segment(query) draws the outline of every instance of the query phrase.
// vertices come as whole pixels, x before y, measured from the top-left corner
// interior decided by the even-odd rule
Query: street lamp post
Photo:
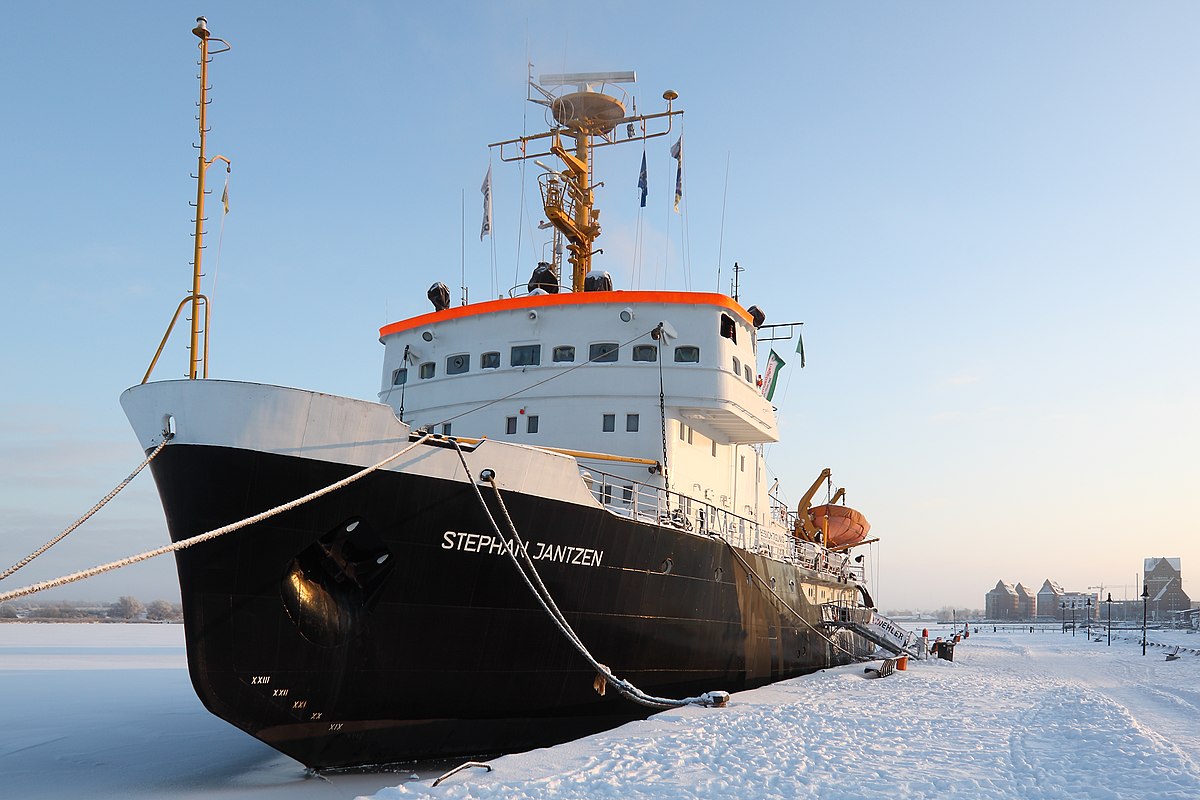
[[[1090,642],[1090,626],[1091,616],[1092,598],[1089,596],[1086,601],[1086,630]]]
[[[1062,632],[1065,636],[1066,630],[1066,602],[1062,601],[1060,605],[1062,612]]]
[[[1107,604],[1108,608],[1108,628],[1107,632],[1108,638],[1108,646],[1111,647],[1111,627],[1112,619],[1111,610],[1113,601],[1110,592],[1104,602]]]
[[[1142,600],[1143,598],[1143,623],[1142,654],[1145,657],[1147,645],[1147,636],[1146,632],[1147,626],[1147,607],[1149,596],[1148,586],[1143,585]]]
[[[1074,612],[1076,604],[1073,599],[1071,602],[1071,631],[1073,638],[1075,635],[1075,629],[1076,629],[1074,616]]]

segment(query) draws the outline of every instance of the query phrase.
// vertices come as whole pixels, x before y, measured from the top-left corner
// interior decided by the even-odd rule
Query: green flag
[[[778,378],[780,372],[785,363],[772,349],[768,359],[763,380],[762,394],[769,402],[772,401]]]

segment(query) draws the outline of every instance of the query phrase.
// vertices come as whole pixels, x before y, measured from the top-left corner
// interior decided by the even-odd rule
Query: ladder
[[[821,606],[822,625],[827,628],[849,630],[896,655],[906,654],[916,659],[926,658],[928,654],[924,640],[873,609],[848,606],[836,603],[826,603]]]

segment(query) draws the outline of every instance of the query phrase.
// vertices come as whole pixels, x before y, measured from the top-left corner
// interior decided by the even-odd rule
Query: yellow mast
[[[679,95],[670,89],[662,94],[668,105],[667,111],[655,114],[626,116],[623,101],[596,90],[592,86],[635,81],[634,73],[586,73],[542,76],[538,79],[544,84],[554,86],[575,85],[577,92],[555,95],[530,82],[546,99],[530,99],[550,108],[557,125],[547,132],[491,144],[499,149],[502,161],[519,161],[555,154],[566,168],[556,173],[538,162],[548,172],[539,179],[547,219],[568,241],[569,260],[572,266],[572,292],[584,291],[585,278],[591,268],[594,244],[600,233],[599,211],[595,206],[594,185],[591,181],[592,149],[630,141],[641,141],[669,134],[673,117],[684,112],[672,110],[672,103]],[[645,133],[645,122],[665,117],[668,122],[666,130],[653,133]],[[549,138],[549,149],[541,152],[530,152],[529,143]],[[622,125],[629,133],[626,139],[619,141],[614,133]],[[506,156],[504,148],[509,145],[518,145],[519,152]],[[565,136],[574,140],[574,148],[565,147],[561,139]],[[632,133],[640,125],[642,134]]]
[[[198,106],[199,135],[198,154],[196,215],[195,224],[192,287],[190,292],[179,304],[142,379],[143,384],[148,382],[183,308],[190,305],[191,321],[188,370],[185,374],[190,379],[208,376],[208,357],[209,309],[208,298],[200,292],[204,216],[205,180],[207,168],[219,160],[225,163],[228,171],[231,166],[230,159],[222,155],[206,159],[207,109],[208,102],[207,69],[212,55],[229,51],[231,47],[225,40],[212,36],[208,30],[206,18],[202,16],[196,19],[196,26],[191,30],[200,40],[200,90]],[[200,341],[200,314],[201,304],[204,311],[203,346]],[[210,49],[210,42],[220,43],[220,49]]]
[[[203,377],[207,378],[207,339],[208,325],[204,325],[205,339],[202,355],[199,345],[200,322],[199,313],[202,256],[205,188],[205,176],[208,167],[217,160],[224,161],[229,169],[231,164],[228,158],[219,155],[210,160],[206,160],[206,111],[208,102],[207,71],[210,56],[231,49],[226,41],[212,37],[208,31],[206,19],[201,15],[192,31],[200,40],[200,91],[198,107],[199,132],[196,213],[194,243],[193,275],[191,297],[191,318],[188,379],[197,379],[198,364],[203,364]],[[210,41],[222,43],[225,48],[211,51],[209,47]],[[207,297],[203,299],[207,318],[208,308]]]

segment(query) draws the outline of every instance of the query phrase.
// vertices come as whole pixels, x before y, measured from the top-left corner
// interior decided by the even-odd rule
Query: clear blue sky
[[[196,50],[190,29],[198,13],[235,48],[212,65],[211,151],[232,157],[231,206],[216,267],[220,214],[211,213],[207,273],[218,277],[211,359],[213,376],[278,383],[374,399],[380,372],[379,325],[427,309],[424,291],[435,280],[458,285],[462,194],[466,194],[466,274],[476,301],[492,292],[491,242],[479,243],[479,185],[490,161],[485,144],[540,127],[541,110],[523,103],[526,55],[538,71],[638,70],[638,110],[658,110],[664,88],[676,89],[685,112],[686,215],[670,214],[672,170],[665,139],[652,144],[642,287],[716,289],[719,248],[724,290],[734,259],[744,265],[743,301],[762,305],[772,322],[804,320],[808,368],[790,356],[776,399],[786,440],[767,455],[792,498],[826,465],[880,534],[878,599],[886,607],[978,607],[998,578],[1039,586],[1049,576],[1074,589],[1132,584],[1145,556],[1182,556],[1186,590],[1200,599],[1200,471],[1198,274],[1200,7],[1190,3],[819,4],[607,3],[570,12],[549,3],[207,3],[193,7],[146,2],[23,4],[7,9],[0,72],[4,110],[4,191],[0,193],[0,342],[4,371],[0,410],[0,560],[9,565],[81,514],[140,460],[117,397],[140,378],[175,306],[189,287]],[[5,584],[16,586],[155,546],[167,535],[148,475],[84,528]],[[503,289],[525,278],[541,250],[532,176],[522,185],[519,168],[494,161],[496,273]],[[640,156],[636,145],[601,154],[604,267],[630,288]],[[58,597],[175,596],[173,563],[167,558],[60,592]],[[179,376],[187,363],[178,335],[155,376]]]

